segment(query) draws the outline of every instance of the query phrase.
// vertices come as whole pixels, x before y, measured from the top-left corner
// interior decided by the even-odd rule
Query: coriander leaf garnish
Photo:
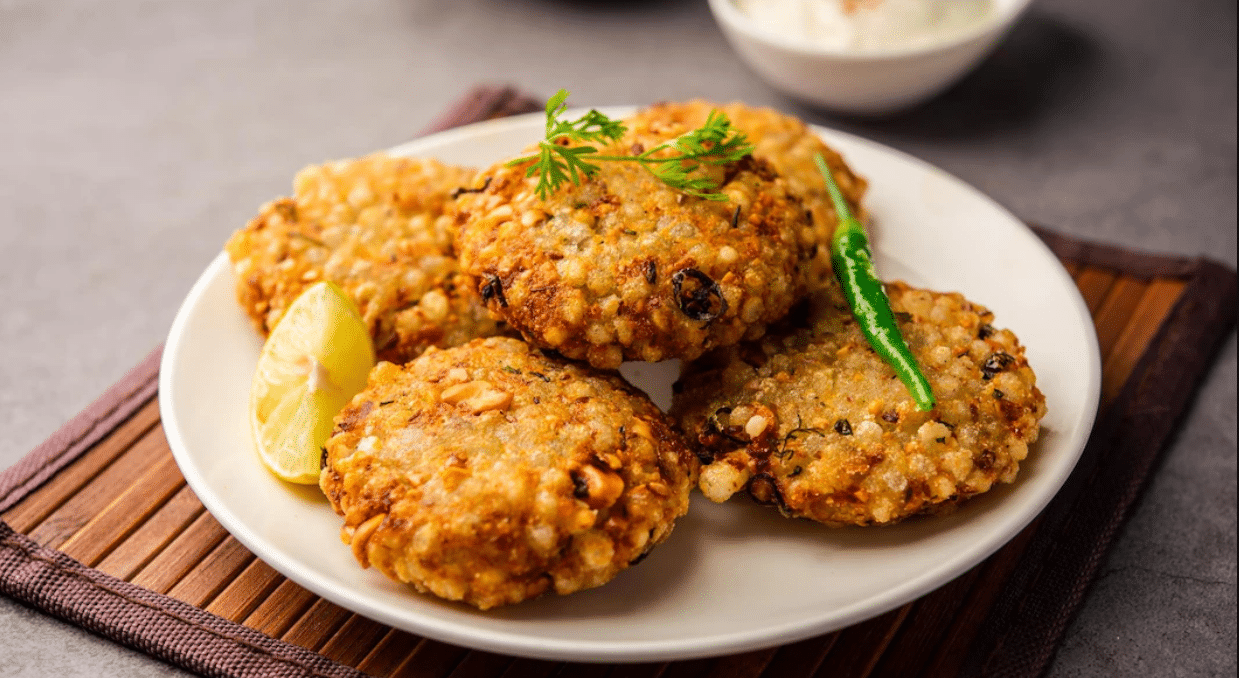
[[[618,140],[627,130],[622,123],[614,120],[595,110],[591,110],[575,121],[564,121],[558,119],[567,109],[566,100],[569,94],[566,90],[561,90],[548,101],[546,109],[547,118],[546,131],[547,140],[553,143],[557,139],[564,136],[581,141],[595,141]]]
[[[525,172],[527,177],[538,176],[537,193],[544,200],[567,180],[579,185],[583,174],[586,178],[600,170],[596,162],[635,162],[640,164],[666,185],[690,195],[710,200],[725,201],[727,197],[717,192],[718,183],[706,176],[692,175],[706,165],[718,166],[737,161],[752,153],[753,146],[742,132],[734,129],[726,115],[713,110],[702,127],[636,155],[602,155],[591,145],[570,146],[562,144],[570,142],[583,143],[617,141],[628,131],[625,125],[593,109],[576,120],[562,120],[569,92],[562,89],[548,100],[546,107],[546,138],[538,143],[538,153],[509,161],[508,166],[534,161]],[[671,155],[654,156],[664,151],[673,151]]]

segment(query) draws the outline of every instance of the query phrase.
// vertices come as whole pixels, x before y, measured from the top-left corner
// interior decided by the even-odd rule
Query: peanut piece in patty
[[[495,388],[490,382],[483,380],[479,380],[450,386],[443,391],[440,398],[442,402],[453,405],[460,404],[474,413],[506,408],[512,401],[512,394]]]
[[[578,471],[582,478],[587,489],[586,503],[592,508],[604,508],[613,505],[623,492],[624,488],[624,481],[618,474],[604,472],[593,465],[586,465]]]
[[[353,533],[351,537],[351,549],[355,557],[364,568],[369,568],[369,560],[366,547],[371,537],[386,518],[386,514],[379,514],[372,517],[360,525]]]

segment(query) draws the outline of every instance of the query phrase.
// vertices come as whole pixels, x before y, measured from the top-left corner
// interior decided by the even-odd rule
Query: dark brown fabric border
[[[0,522],[0,593],[110,639],[186,669],[209,676],[359,678],[365,675],[296,645],[281,641],[164,595],[121,581],[91,568],[59,552],[44,548]]]
[[[27,494],[33,491],[111,432],[155,395],[158,381],[158,371],[162,350],[161,346],[155,349],[96,400],[75,416],[46,440],[11,467],[0,473],[0,512],[6,511]]]
[[[1235,271],[1204,258],[1188,262],[1189,284],[1140,359],[1114,403],[1100,417],[1078,466],[1041,518],[1042,523],[974,642],[962,675],[1008,678],[1031,678],[1045,674],[1067,629],[1077,614],[1116,537],[1144,491],[1220,347],[1235,328],[1238,279]],[[1102,251],[1105,259],[1124,254],[1096,246],[1084,252]],[[1186,262],[1167,259],[1172,267]]]

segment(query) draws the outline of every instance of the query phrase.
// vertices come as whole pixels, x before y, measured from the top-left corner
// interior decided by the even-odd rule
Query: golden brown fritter
[[[320,483],[335,510],[346,518],[342,537],[363,566],[373,565],[390,577],[446,599],[463,601],[483,609],[530,599],[552,589],[561,595],[603,584],[666,538],[686,508],[699,463],[663,415],[645,396],[617,377],[544,355],[518,340],[496,337],[445,350],[431,349],[403,367],[381,362],[371,373],[369,384],[336,419],[334,435],[328,440]]]
[[[379,358],[400,362],[416,357],[429,346],[447,347],[504,331],[501,325],[490,317],[460,269],[452,251],[454,231],[451,218],[443,214],[454,190],[467,184],[476,172],[431,161],[377,155],[302,169],[295,178],[293,197],[278,199],[264,206],[257,217],[231,237],[226,246],[236,274],[238,300],[264,337],[274,327],[292,301],[308,286],[323,278],[337,283],[357,304],[371,332]]]
[[[992,313],[957,294],[930,292],[894,282],[887,287],[903,333],[939,400],[933,411],[919,412],[904,385],[872,350],[859,330],[837,284],[825,286],[799,327],[773,331],[760,342],[721,350],[692,365],[677,387],[672,413],[704,458],[699,487],[713,501],[723,501],[745,487],[757,501],[778,505],[785,515],[803,517],[831,525],[889,524],[915,514],[935,513],[991,488],[995,482],[1011,483],[1038,434],[1046,403],[1015,334],[992,327]]]
[[[542,201],[534,189],[537,180],[525,177],[526,164],[511,167],[501,163],[484,172],[476,184],[485,188],[458,201],[462,215],[459,248],[462,267],[477,280],[488,306],[533,343],[602,368],[615,368],[624,360],[656,361],[673,358],[694,358],[710,348],[760,336],[768,324],[782,317],[807,288],[806,264],[818,244],[802,204],[766,162],[749,158],[708,169],[727,201],[712,201],[687,195],[660,182],[649,171],[632,163],[602,162],[600,172],[576,185],[568,182]],[[600,152],[623,155],[657,146],[668,137],[635,132]]]
[[[735,102],[722,105],[700,100],[678,103],[659,103],[644,109],[625,121],[635,132],[669,135],[677,135],[701,126],[712,110],[719,110],[728,116],[734,127],[745,133],[754,146],[754,156],[769,161],[786,181],[791,191],[800,197],[811,213],[818,240],[822,245],[814,263],[820,277],[827,277],[831,268],[828,244],[837,224],[837,217],[825,183],[814,162],[814,154],[822,154],[842,192],[857,216],[864,222],[865,214],[862,200],[868,183],[850,168],[839,153],[827,145],[800,119],[769,108],[758,108]]]

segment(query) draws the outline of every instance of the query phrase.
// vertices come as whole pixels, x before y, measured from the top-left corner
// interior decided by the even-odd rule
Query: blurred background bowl
[[[1032,0],[994,0],[990,14],[980,23],[946,39],[929,44],[878,50],[854,51],[819,45],[802,36],[781,34],[761,26],[739,9],[734,0],[709,0],[709,6],[723,33],[744,62],[773,88],[795,99],[837,112],[864,115],[890,114],[911,107],[936,95],[965,76],[986,57],[1023,13]]]

